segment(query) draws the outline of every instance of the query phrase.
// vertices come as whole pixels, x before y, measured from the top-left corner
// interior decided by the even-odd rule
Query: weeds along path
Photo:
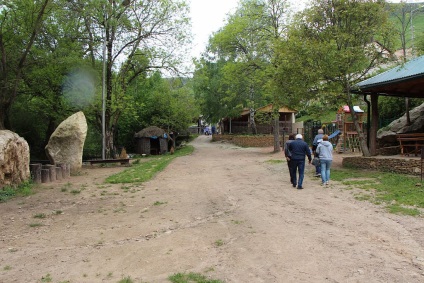
[[[116,282],[129,276],[134,282],[169,282],[167,278],[174,273],[191,272],[200,273],[227,282],[424,282],[423,219],[392,215],[372,204],[355,200],[352,192],[335,183],[326,188],[320,186],[320,181],[312,177],[314,168],[308,165],[303,190],[298,191],[290,186],[286,162],[269,162],[282,159],[282,153],[271,153],[272,148],[241,148],[228,143],[210,143],[211,136],[201,136],[191,143],[196,148],[192,155],[177,158],[151,181],[142,184],[126,185],[103,185],[104,177],[124,169],[120,167],[87,169],[82,176],[73,177],[69,181],[41,187],[35,195],[0,204],[0,268],[0,282],[40,282],[47,277],[54,282]],[[46,218],[33,218],[43,213]]]

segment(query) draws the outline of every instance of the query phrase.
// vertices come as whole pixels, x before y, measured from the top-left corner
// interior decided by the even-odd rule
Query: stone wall
[[[399,173],[403,174],[416,175],[421,176],[421,158],[396,157],[365,157],[359,156],[357,157],[344,157],[342,163],[343,167],[346,167],[362,169],[368,169],[380,171]]]
[[[273,135],[258,135],[254,136],[246,135],[231,135],[222,134],[218,135],[213,135],[212,137],[212,141],[216,142],[217,141],[228,141],[235,144],[235,145],[243,147],[270,147],[274,145],[274,139]],[[280,139],[280,144],[282,140],[282,136]]]

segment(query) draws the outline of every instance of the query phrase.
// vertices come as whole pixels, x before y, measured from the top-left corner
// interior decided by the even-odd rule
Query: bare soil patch
[[[303,190],[297,190],[291,187],[286,163],[268,162],[283,158],[282,153],[272,153],[272,148],[241,148],[228,143],[210,143],[211,136],[201,136],[194,141],[195,150],[192,155],[177,158],[151,181],[141,184],[103,184],[105,177],[128,168],[119,166],[104,168],[84,168],[83,174],[55,183],[40,185],[36,194],[0,204],[0,282],[45,282],[46,277],[55,282],[116,282],[128,276],[136,282],[168,282],[168,276],[181,272],[196,272],[227,282],[424,282],[424,219],[389,214],[380,207],[354,199],[353,192],[334,182],[328,187],[321,187],[319,179],[313,177],[314,167],[308,165]],[[340,166],[341,156],[336,154],[334,166]]]

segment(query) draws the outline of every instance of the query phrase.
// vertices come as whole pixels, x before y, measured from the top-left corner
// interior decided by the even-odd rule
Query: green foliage
[[[403,2],[399,3],[390,3],[388,6],[390,10],[390,20],[393,24],[394,30],[397,36],[394,41],[394,45],[396,50],[405,48],[405,50],[411,48],[413,44],[415,48],[422,52],[424,50],[421,46],[420,42],[422,41],[424,30],[424,8],[422,7],[422,3],[412,3]]]
[[[151,179],[156,173],[161,171],[175,158],[182,156],[187,155],[192,153],[194,149],[192,146],[186,146],[180,149],[177,149],[173,155],[167,154],[153,157],[149,157],[147,161],[134,165],[130,168],[124,171],[117,174],[111,176],[106,179],[106,183],[139,183],[147,181]]]
[[[160,73],[156,72],[154,75],[148,78],[136,80],[128,87],[128,92],[127,97],[129,101],[128,108],[122,114],[117,126],[119,130],[117,141],[118,145],[125,146],[127,150],[133,149],[133,139],[135,133],[149,126],[157,126],[170,132],[170,130],[180,132],[186,131],[193,120],[199,117],[199,111],[194,99],[189,83],[185,80],[181,79],[165,79],[161,77]]]
[[[390,122],[402,116],[406,112],[405,99],[402,97],[392,97],[380,96],[378,103],[379,114],[379,118],[383,120],[390,120]],[[421,99],[410,99],[409,101],[410,109],[421,105],[422,101]]]
[[[178,273],[173,275],[168,278],[171,282],[176,283],[221,283],[223,282],[219,280],[209,279],[208,280],[206,276],[199,274],[189,272],[191,273]]]
[[[188,6],[185,0],[131,1],[131,5],[118,5],[113,1],[69,1],[63,0],[53,1],[41,0],[31,1],[11,0],[0,4],[0,35],[3,54],[0,81],[0,130],[4,124],[28,140],[33,158],[45,159],[44,148],[50,136],[60,122],[77,111],[83,110],[87,119],[89,131],[84,150],[84,156],[92,157],[101,153],[101,142],[102,76],[103,60],[106,64],[105,76],[106,106],[105,120],[107,137],[117,134],[119,138],[112,142],[108,140],[106,145],[111,153],[113,144],[120,146],[132,146],[134,132],[139,131],[143,125],[159,124],[167,129],[181,130],[185,128],[198,113],[191,90],[187,85],[160,79],[156,81],[163,88],[140,98],[126,87],[136,85],[135,81],[151,76],[151,70],[167,70],[172,74],[182,70],[178,67],[185,54],[184,46],[190,41],[188,23]],[[140,111],[144,110],[144,100],[147,96],[150,101],[149,107],[154,105],[156,113],[152,118],[146,110],[142,118],[148,117],[148,121],[140,120]],[[107,42],[106,49],[106,56],[101,57],[105,38]],[[37,13],[41,15],[37,28],[35,29]],[[7,82],[15,82],[15,74],[20,74],[16,84]],[[46,10],[41,10],[44,3],[48,3]],[[33,43],[30,38],[34,30]],[[125,62],[121,62],[124,54]],[[160,102],[159,106],[153,103]]]
[[[32,184],[29,182],[24,182],[17,187],[7,186],[0,189],[0,203],[5,202],[10,199],[16,196],[27,196],[31,194],[32,194]]]
[[[341,181],[343,184],[362,189],[366,191],[372,191],[373,193],[368,195],[367,199],[371,200],[377,203],[385,203],[390,210],[400,212],[404,211],[409,215],[417,213],[417,208],[424,208],[424,190],[416,186],[418,179],[413,176],[404,175],[371,171],[367,171],[350,169],[345,169],[341,170],[332,170],[332,180]]]
[[[118,283],[132,283],[134,282],[129,275],[128,277],[126,277],[118,281]]]
[[[197,64],[195,75],[196,89],[199,93],[202,109],[207,113],[206,118],[210,121],[216,121],[222,117],[237,117],[244,108],[255,109],[265,105],[272,101],[273,97],[272,93],[273,89],[268,85],[273,72],[273,40],[281,36],[284,29],[283,21],[286,1],[242,1],[234,14],[229,16],[226,25],[213,35],[210,39],[208,49],[209,55],[202,58]]]

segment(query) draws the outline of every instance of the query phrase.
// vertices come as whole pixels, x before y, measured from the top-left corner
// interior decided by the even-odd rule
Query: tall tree
[[[11,0],[7,1],[0,1],[0,130],[10,128],[9,115],[10,108],[17,97],[20,93],[19,91],[22,83],[22,75],[25,68],[27,68],[26,62],[36,39],[42,27],[44,21],[49,11],[48,7],[52,0]]]
[[[229,85],[223,80],[223,68],[225,64],[225,59],[219,59],[215,62],[210,61],[206,55],[195,63],[195,70],[193,78],[193,87],[196,99],[199,104],[203,118],[208,123],[217,123],[223,117],[232,117],[236,111],[238,115],[242,109],[236,105],[230,104],[234,101],[227,99],[227,90],[229,89]]]
[[[398,24],[393,25],[396,27],[396,31],[399,37],[403,54],[403,63],[407,62],[407,48],[408,50],[407,43],[408,39],[407,38],[408,31],[411,27],[410,24],[411,24],[413,5],[403,2],[397,4],[392,4],[391,9],[391,15],[395,18]],[[404,97],[406,117],[407,126],[411,124],[409,109],[410,107],[410,102],[408,97]],[[412,45],[411,47],[411,53],[412,51]]]
[[[264,40],[265,34],[263,24],[264,6],[262,1],[246,0],[241,2],[235,13],[228,18],[228,23],[211,38],[209,49],[217,58],[224,58],[227,62],[223,69],[224,79],[232,82],[231,86],[228,90],[228,94],[231,95],[235,105],[239,104],[249,108],[250,116],[250,128],[252,132],[256,134],[256,126],[254,114],[257,107],[264,102],[265,93],[263,87],[265,83],[264,77],[265,65],[269,63],[263,51],[266,43]]]
[[[369,156],[370,154],[363,131],[359,124],[353,108],[353,103],[355,96],[352,92],[352,87],[358,82],[364,79],[374,67],[384,59],[382,55],[389,50],[393,33],[388,21],[388,14],[385,8],[385,1],[377,0],[315,0],[311,7],[304,12],[299,20],[297,28],[301,33],[301,39],[309,42],[315,52],[314,59],[309,66],[321,74],[322,80],[326,87],[334,92],[343,92],[347,103],[351,110],[351,116],[357,132],[361,148],[364,156]]]
[[[285,89],[275,88],[276,80],[287,78],[290,74],[285,74],[281,77],[278,78],[275,76],[277,72],[279,60],[278,61],[277,49],[279,45],[287,40],[287,33],[289,18],[290,18],[288,1],[284,0],[269,0],[263,2],[264,7],[263,11],[264,15],[261,17],[265,20],[263,24],[265,37],[264,35],[265,44],[263,45],[265,54],[268,57],[271,64],[268,64],[268,75],[270,84],[265,85],[271,95],[272,105],[273,103],[274,135],[274,152],[280,151],[280,137],[279,128],[280,130],[279,119],[280,115],[279,110],[281,106],[288,106],[287,93]]]
[[[188,6],[184,0],[100,0],[85,2],[73,0],[73,8],[80,11],[86,27],[87,48],[90,52],[93,64],[98,64],[97,58],[101,58],[104,65],[104,96],[105,108],[104,119],[101,119],[100,110],[98,117],[104,124],[105,129],[106,147],[105,155],[109,157],[114,147],[114,130],[123,111],[126,107],[124,98],[127,85],[140,75],[153,70],[167,70],[175,73],[179,71],[178,66],[183,60],[184,48],[189,40],[189,33]]]

